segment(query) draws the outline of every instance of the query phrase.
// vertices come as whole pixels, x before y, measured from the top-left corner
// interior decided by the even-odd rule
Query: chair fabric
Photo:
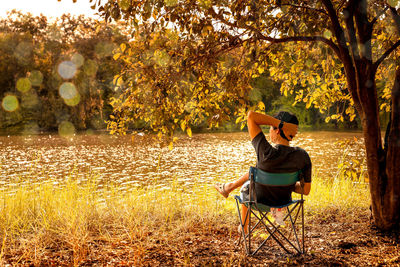
[[[301,172],[287,173],[269,173],[254,167],[250,167],[249,174],[250,185],[249,186],[249,199],[245,200],[240,196],[235,196],[236,203],[241,229],[241,235],[239,239],[239,243],[243,242],[246,253],[250,255],[254,255],[265,245],[268,240],[273,240],[284,250],[288,253],[297,253],[302,254],[305,252],[304,239],[304,201],[302,193],[300,199],[296,200],[292,200],[282,205],[276,206],[267,205],[258,201],[257,193],[256,187],[263,186],[289,186],[294,184],[302,178]],[[268,215],[270,208],[286,209],[286,214],[283,219],[285,223],[284,227],[278,224],[271,218]],[[246,218],[242,220],[240,208],[241,203],[248,207]],[[245,221],[249,221],[248,233],[244,232]],[[260,238],[266,234],[267,238]],[[262,230],[266,230],[261,234]]]

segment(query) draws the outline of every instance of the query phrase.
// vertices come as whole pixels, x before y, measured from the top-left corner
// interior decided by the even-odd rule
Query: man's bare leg
[[[246,219],[247,211],[248,213],[248,209],[243,203],[241,206],[241,220],[244,225],[244,231],[246,235],[248,232],[248,224],[249,220],[248,216]],[[241,234],[241,229],[242,231],[241,225],[239,225],[239,229],[238,229]]]
[[[216,190],[224,196],[224,197],[228,197],[230,192],[231,192],[235,189],[242,186],[249,178],[249,174],[248,172],[238,179],[234,181],[223,184],[217,183],[215,186]]]

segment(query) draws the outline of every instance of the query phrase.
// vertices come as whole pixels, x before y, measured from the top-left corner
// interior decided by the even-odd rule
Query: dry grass
[[[179,244],[193,241],[190,236],[198,234],[210,235],[210,239],[221,230],[224,235],[231,236],[236,227],[236,209],[233,198],[224,199],[216,193],[212,186],[196,185],[189,189],[183,187],[177,182],[170,183],[167,187],[149,186],[145,188],[137,188],[127,191],[117,185],[100,183],[95,175],[90,175],[82,182],[76,172],[72,172],[63,182],[56,184],[50,181],[34,183],[36,177],[26,179],[20,178],[18,182],[2,186],[0,197],[0,263],[17,263],[40,265],[46,263],[75,265],[101,263],[112,264],[115,259],[112,255],[116,250],[126,254],[120,260],[127,258],[133,260],[125,264],[140,264],[151,254],[159,242],[164,243],[166,261],[168,262],[168,253],[178,252]],[[356,184],[343,178],[328,183],[315,177],[313,181],[313,188],[310,195],[306,197],[306,209],[308,216],[324,216],[330,209],[347,215],[360,208],[369,208],[369,193],[366,185]],[[189,253],[180,264],[190,264],[190,257]],[[232,259],[227,259],[222,263],[228,265]],[[194,246],[201,246],[193,242]]]

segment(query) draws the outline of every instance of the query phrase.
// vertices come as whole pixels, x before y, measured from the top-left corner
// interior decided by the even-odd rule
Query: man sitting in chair
[[[299,147],[291,147],[289,143],[296,134],[299,122],[296,116],[288,112],[282,111],[272,117],[268,115],[249,111],[247,119],[248,127],[248,131],[257,155],[257,162],[256,167],[264,171],[272,173],[286,173],[295,172],[301,170],[304,178],[304,183],[303,188],[299,182],[291,186],[270,186],[265,188],[263,194],[263,203],[267,203],[272,206],[278,206],[290,202],[292,192],[301,193],[308,195],[311,188],[311,161],[307,152]],[[240,178],[232,182],[222,184],[218,182],[215,186],[216,190],[226,198],[228,197],[230,192],[239,187],[243,186],[241,190],[243,197],[248,199],[248,189],[249,173],[247,172]],[[275,145],[274,147],[267,141],[259,125],[270,125],[270,139]],[[247,207],[242,204],[241,215],[243,222],[247,211]]]

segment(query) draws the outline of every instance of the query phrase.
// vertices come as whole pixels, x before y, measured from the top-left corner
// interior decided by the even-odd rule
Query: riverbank
[[[66,181],[56,184],[52,182],[34,183],[21,181],[13,184],[3,185],[0,201],[1,264],[42,265],[132,265],[136,266],[157,265],[169,266],[174,265],[252,265],[259,262],[263,264],[312,265],[383,265],[400,264],[398,239],[393,235],[383,235],[371,226],[370,219],[368,190],[365,185],[357,184],[345,179],[327,182],[314,177],[312,193],[306,198],[306,240],[307,254],[303,256],[289,256],[276,248],[263,252],[255,257],[245,257],[242,248],[234,245],[238,237],[236,230],[238,224],[233,198],[224,199],[209,185],[195,184],[190,189],[182,188],[176,180],[163,187],[155,185],[128,191],[119,185],[97,181],[95,176],[86,178],[83,182],[76,173],[71,173]]]

